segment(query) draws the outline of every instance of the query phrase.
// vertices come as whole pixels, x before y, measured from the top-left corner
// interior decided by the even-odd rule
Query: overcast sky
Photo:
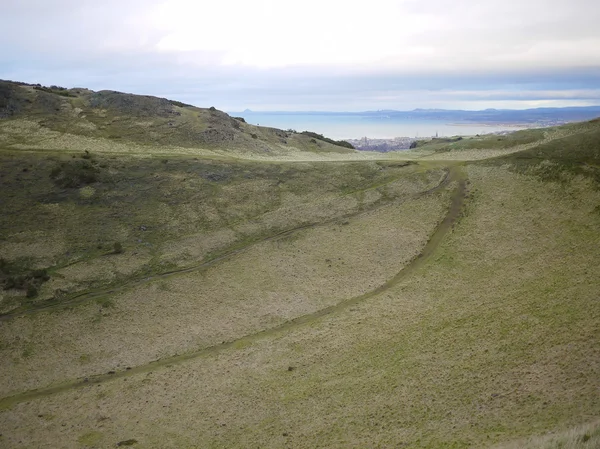
[[[291,1],[213,0],[2,0],[0,18],[0,78],[36,83],[107,89],[162,96],[205,107],[214,106],[223,110],[312,110],[353,111],[382,109],[443,108],[483,109],[600,104],[600,2],[596,0],[367,0],[360,1],[314,0]]]

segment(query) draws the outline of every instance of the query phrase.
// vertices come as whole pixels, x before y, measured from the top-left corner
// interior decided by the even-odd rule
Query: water
[[[516,125],[495,124],[491,125],[464,122],[459,124],[434,119],[428,120],[393,117],[389,118],[381,117],[369,117],[357,115],[327,115],[305,114],[287,114],[248,112],[232,114],[243,117],[249,124],[279,128],[284,130],[291,129],[298,131],[309,131],[316,132],[333,139],[358,139],[364,137],[386,139],[391,139],[397,137],[431,137],[436,135],[441,136],[470,135],[483,134],[502,131],[515,131],[524,128]]]

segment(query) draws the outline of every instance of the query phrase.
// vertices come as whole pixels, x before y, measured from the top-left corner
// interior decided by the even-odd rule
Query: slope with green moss
[[[39,295],[33,297],[13,282],[2,294],[0,337],[1,379],[0,444],[4,447],[111,447],[125,443],[147,448],[212,447],[426,447],[594,447],[598,439],[600,359],[600,302],[600,192],[597,174],[600,149],[600,120],[524,133],[501,139],[491,136],[435,143],[405,154],[415,162],[381,161],[334,162],[336,153],[309,153],[321,161],[282,163],[280,153],[261,163],[171,151],[175,147],[148,144],[135,134],[124,138],[131,153],[74,150],[79,135],[64,134],[69,151],[44,151],[44,143],[17,143],[28,138],[28,120],[56,136],[34,112],[17,112],[20,103],[12,101],[12,126],[0,128],[6,144],[0,158],[0,200],[7,213],[0,217],[1,282],[20,275],[24,284],[38,282]],[[108,95],[96,107],[131,116],[129,101]],[[161,101],[136,112],[156,124],[154,111],[168,115],[170,106]],[[40,92],[71,103],[70,91]]]
[[[541,144],[529,149],[494,159],[492,163],[497,164],[509,164],[516,172],[536,175],[544,180],[553,181],[565,181],[579,175],[591,179],[600,187],[600,118],[589,122],[570,125],[564,128],[570,130],[572,134]]]
[[[81,88],[67,89],[0,81],[0,118],[3,122],[25,120],[34,122],[44,130],[83,137],[105,139],[116,144],[132,144],[154,147],[174,147],[235,150],[245,153],[256,153],[261,154],[295,152],[321,152],[352,153],[352,149],[337,145],[332,141],[316,140],[306,135],[270,128],[253,126],[213,108],[201,108],[162,98],[109,91],[96,92]],[[5,149],[18,145],[25,148],[36,140],[30,129],[28,135],[14,132],[12,138],[0,143]]]
[[[513,154],[528,154],[542,145],[559,145],[563,142],[569,142],[571,148],[578,145],[584,134],[594,133],[597,128],[597,121],[593,120],[588,122],[570,124],[554,127],[523,130],[504,135],[494,135],[471,136],[452,138],[439,138],[417,142],[417,147],[401,153],[405,159],[425,160],[460,160],[464,161],[490,159]],[[583,148],[588,148],[595,140],[595,136],[589,134],[588,143],[583,142]],[[569,158],[578,159],[579,155],[574,153],[567,156]]]

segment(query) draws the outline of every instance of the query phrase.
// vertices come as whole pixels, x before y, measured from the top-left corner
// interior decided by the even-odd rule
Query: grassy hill
[[[128,446],[143,448],[269,447],[546,448],[597,448],[600,440],[600,280],[600,120],[504,136],[485,136],[423,143],[412,151],[364,157],[349,149],[310,143],[311,136],[277,137],[278,130],[251,127],[219,112],[191,107],[160,99],[74,89],[40,88],[4,83],[0,131],[0,377],[0,447],[93,448]],[[193,117],[173,131],[168,123]]]
[[[60,150],[76,149],[77,145],[91,146],[90,150],[94,150],[94,143],[101,138],[103,147],[114,147],[115,152],[125,144],[134,144],[145,147],[197,148],[207,150],[225,150],[234,155],[238,152],[247,155],[269,155],[302,152],[317,153],[321,152],[350,153],[353,149],[342,146],[329,139],[316,139],[310,135],[251,125],[213,108],[199,108],[168,99],[109,91],[96,92],[81,88],[68,89],[10,82],[0,80],[0,119],[4,119],[2,125],[8,137],[2,144],[6,148],[17,147],[21,148],[36,147],[54,133],[60,135],[62,143]],[[19,131],[24,126],[28,128],[26,133]],[[76,135],[81,139],[69,139]]]

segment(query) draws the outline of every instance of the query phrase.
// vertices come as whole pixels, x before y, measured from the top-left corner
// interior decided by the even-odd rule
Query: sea
[[[483,124],[463,122],[459,123],[450,123],[446,121],[431,119],[415,119],[395,117],[378,117],[354,115],[325,115],[296,113],[292,114],[282,113],[239,112],[231,114],[243,117],[250,124],[277,128],[286,130],[291,129],[299,132],[306,131],[312,131],[333,139],[359,139],[365,137],[376,139],[392,139],[398,137],[423,138],[436,136],[443,137],[484,134],[524,129],[524,125],[510,124]]]

